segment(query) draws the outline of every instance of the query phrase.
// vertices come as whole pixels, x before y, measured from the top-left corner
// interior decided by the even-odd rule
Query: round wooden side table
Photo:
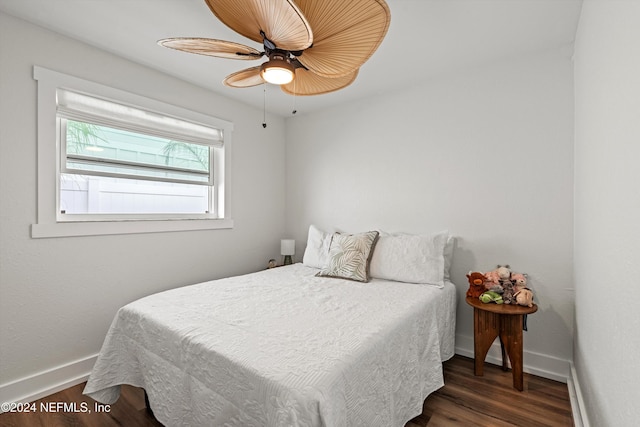
[[[488,351],[497,336],[500,340],[502,355],[502,370],[507,370],[506,355],[511,363],[513,378],[513,387],[520,391],[523,391],[523,336],[524,316],[536,312],[538,308],[535,304],[531,307],[509,304],[482,303],[478,298],[466,297],[466,303],[474,308],[474,348],[475,376],[483,376],[483,364]]]

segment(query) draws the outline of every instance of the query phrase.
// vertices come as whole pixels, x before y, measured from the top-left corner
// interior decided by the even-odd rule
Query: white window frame
[[[117,89],[34,65],[33,76],[38,85],[37,96],[37,172],[37,222],[31,226],[31,237],[35,238],[144,233],[233,228],[229,198],[231,179],[230,171],[233,123],[227,121]],[[215,147],[213,170],[214,191],[212,193],[214,210],[211,214],[188,215],[172,215],[122,216],[116,219],[103,216],[91,216],[77,217],[75,221],[59,217],[59,189],[61,161],[61,144],[58,137],[56,110],[57,106],[56,95],[58,88],[81,92],[174,117],[214,127],[222,131],[224,144],[220,147]]]

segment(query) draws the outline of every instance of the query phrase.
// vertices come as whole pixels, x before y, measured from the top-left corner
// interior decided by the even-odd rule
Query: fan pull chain
[[[267,98],[266,91],[266,83],[267,82],[263,83],[263,92],[264,96],[263,97],[263,121],[262,125],[264,129],[265,128],[267,127],[266,118],[266,96]]]
[[[296,84],[297,82],[295,78],[293,82],[294,83],[293,100],[293,108],[292,113],[294,116],[297,112],[296,105],[296,99],[297,89]]]

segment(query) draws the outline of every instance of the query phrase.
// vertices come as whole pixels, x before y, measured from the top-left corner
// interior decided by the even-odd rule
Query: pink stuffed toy
[[[511,274],[509,265],[502,266],[498,265],[496,269],[485,273],[485,277],[487,278],[487,282],[485,284],[485,289],[495,291],[501,293],[503,290],[503,283],[510,280]]]
[[[486,282],[491,282],[495,284],[499,284],[500,279],[499,278],[499,274],[498,276],[497,270],[493,270],[485,273],[484,274],[487,279]]]
[[[526,287],[527,283],[527,279],[525,274],[519,273],[513,273],[511,276],[511,280],[515,286],[516,290],[519,290]]]

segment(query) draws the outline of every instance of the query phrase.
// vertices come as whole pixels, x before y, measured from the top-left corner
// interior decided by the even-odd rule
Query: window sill
[[[223,229],[229,229],[233,228],[234,224],[232,219],[199,219],[195,220],[154,220],[120,221],[80,222],[62,222],[47,224],[32,224],[31,229],[31,238],[49,238],[104,235],[133,234],[169,232],[202,230]]]

